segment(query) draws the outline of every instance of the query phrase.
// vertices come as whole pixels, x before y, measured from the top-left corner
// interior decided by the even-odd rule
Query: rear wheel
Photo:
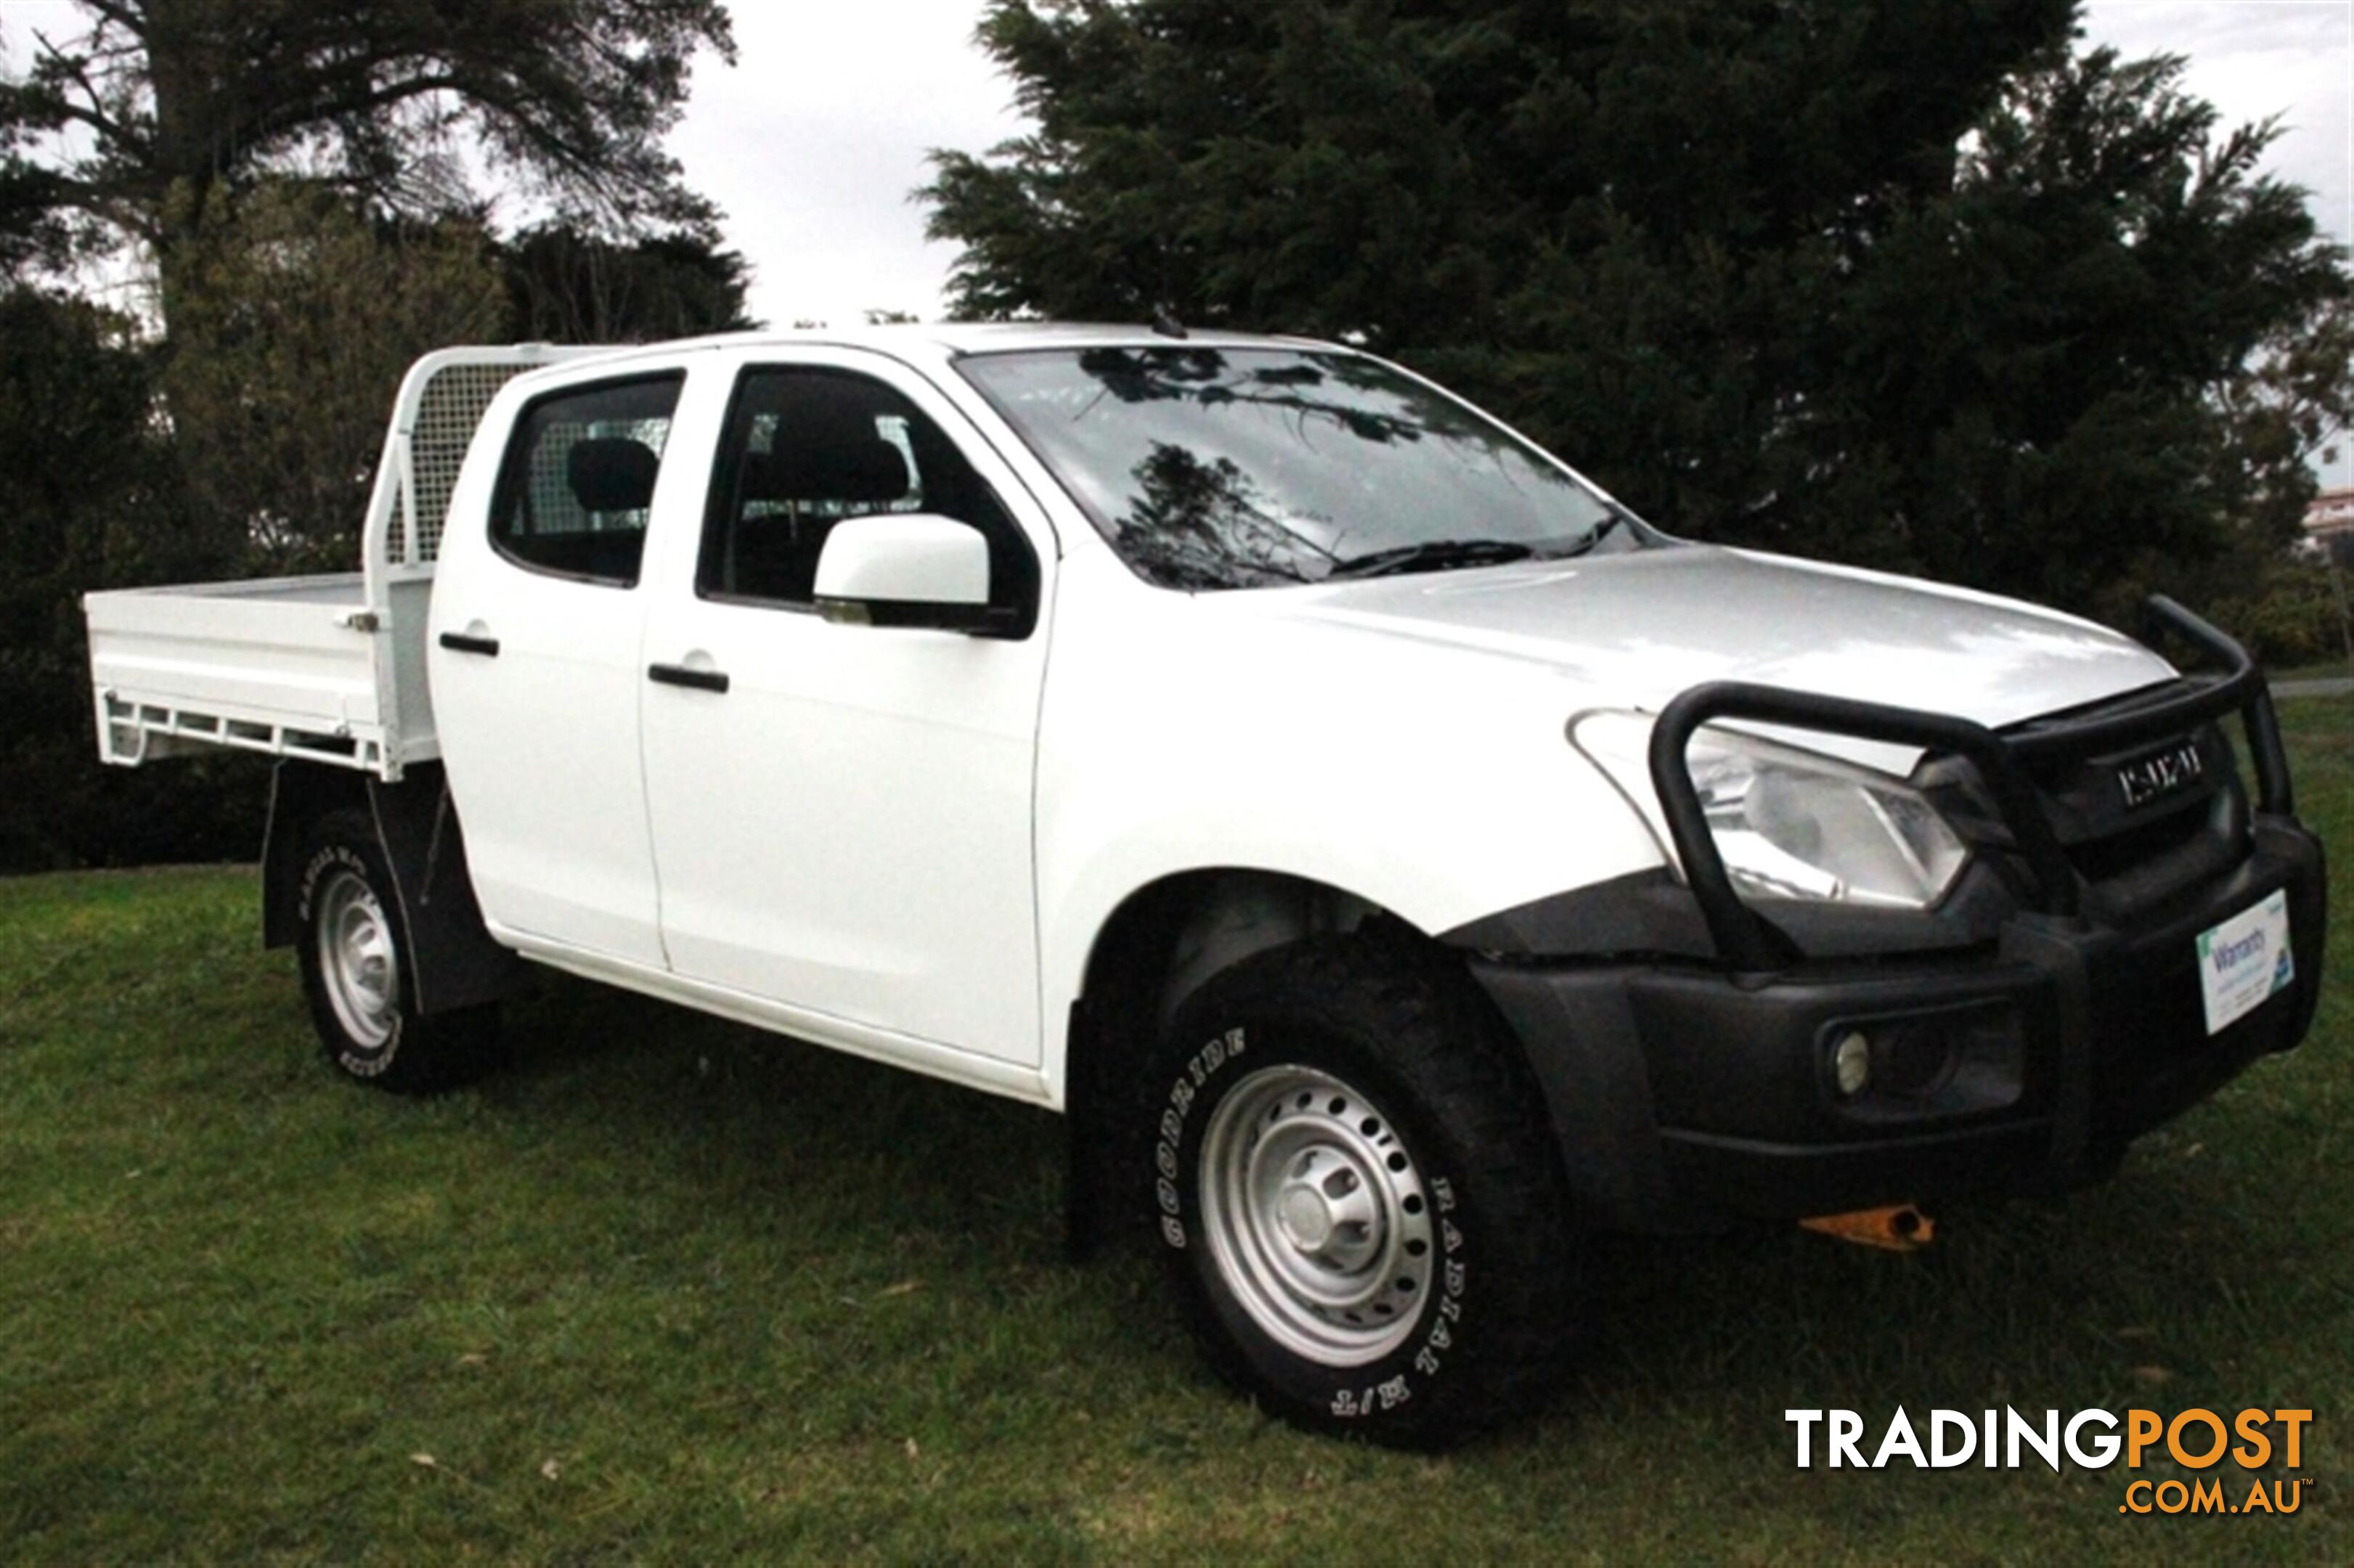
[[[1172,1279],[1199,1343],[1220,1372],[1294,1425],[1412,1446],[1450,1442],[1528,1408],[1558,1366],[1572,1322],[1573,1243],[1558,1163],[1509,1043],[1462,977],[1400,943],[1321,937],[1259,954],[1214,977],[1181,1007],[1153,1079],[1152,1204]]]
[[[311,831],[302,867],[298,906],[302,933],[298,948],[304,989],[313,1024],[330,1061],[346,1075],[396,1093],[431,1093],[471,1080],[494,1064],[496,1008],[482,1006],[429,1017],[417,1011],[415,977],[396,900],[395,885],[372,821],[364,811],[342,810],[325,813]]]

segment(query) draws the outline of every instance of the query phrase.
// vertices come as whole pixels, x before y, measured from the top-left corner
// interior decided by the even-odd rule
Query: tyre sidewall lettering
[[[316,916],[316,897],[330,869],[345,869],[357,876],[374,891],[376,885],[371,867],[355,852],[344,844],[329,844],[317,850],[305,865],[301,880],[298,906],[298,918],[302,927],[312,932]]]
[[[1183,1205],[1179,1185],[1182,1167],[1180,1151],[1189,1127],[1191,1110],[1204,1098],[1202,1089],[1214,1082],[1222,1070],[1247,1054],[1247,1032],[1239,1026],[1225,1031],[1193,1054],[1173,1080],[1159,1118],[1152,1158],[1154,1192],[1163,1240],[1172,1247],[1182,1251],[1191,1244],[1182,1218]]]
[[[1394,1409],[1412,1400],[1416,1380],[1436,1380],[1459,1347],[1469,1271],[1463,1232],[1452,1217],[1458,1206],[1452,1181],[1445,1175],[1432,1174],[1426,1182],[1440,1217],[1442,1252],[1439,1291],[1421,1330],[1405,1346],[1368,1369],[1352,1369],[1359,1372],[1384,1371],[1403,1359],[1406,1365],[1391,1376],[1376,1381],[1364,1378],[1334,1393],[1327,1409],[1336,1420],[1357,1421]]]

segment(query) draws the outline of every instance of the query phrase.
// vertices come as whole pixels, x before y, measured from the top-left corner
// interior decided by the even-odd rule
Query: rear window
[[[605,586],[633,587],[639,578],[652,494],[684,378],[683,372],[566,389],[533,401],[517,423],[505,455],[493,501],[490,537],[501,556],[526,569]]]

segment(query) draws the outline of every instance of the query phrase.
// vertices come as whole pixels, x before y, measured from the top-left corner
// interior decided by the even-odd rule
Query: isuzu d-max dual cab
[[[2323,948],[2322,849],[2300,823],[2263,677],[2231,640],[2171,604],[2155,609],[2193,673],[2100,625],[1986,595],[1680,540],[1649,526],[1544,451],[1431,383],[1346,347],[1253,336],[1018,324],[729,337],[618,351],[454,349],[421,361],[401,389],[355,576],[95,594],[87,601],[100,744],[123,765],[217,745],[281,758],[265,854],[264,932],[297,950],[316,1027],[344,1073],[392,1089],[439,1087],[480,1068],[516,957],[1071,1113],[1075,1221],[1150,1235],[1209,1357],[1270,1408],[1299,1423],[1408,1443],[1442,1440],[1516,1409],[1561,1357],[1586,1234],[1831,1216],[1954,1195],[2055,1191],[2106,1174],[2131,1139],[2306,1033]],[[2244,724],[2251,778],[2221,726]]]

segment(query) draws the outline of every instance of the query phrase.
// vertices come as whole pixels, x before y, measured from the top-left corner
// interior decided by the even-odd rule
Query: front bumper
[[[1599,965],[1474,960],[1471,969],[1523,1042],[1553,1111],[1572,1179],[1593,1220],[1615,1229],[1683,1229],[1731,1215],[1787,1219],[1947,1196],[2058,1192],[2106,1176],[2131,1139],[2208,1097],[2261,1056],[2297,1045],[2309,1027],[2319,991],[2326,921],[2323,848],[2294,820],[2259,819],[2251,856],[2233,873],[2131,932],[2030,916],[2010,922],[1993,952],[1961,959],[1799,964],[1762,980],[1692,964]],[[2277,891],[2287,893],[2295,981],[2211,1037],[2205,1029],[2195,937]],[[1830,1079],[1831,1047],[1851,1031],[1872,1040],[1882,1087],[1843,1098]]]
[[[1675,944],[1642,960],[1548,958],[1490,947],[1500,932],[1545,925],[1493,921],[1460,932],[1475,975],[1522,1042],[1548,1103],[1573,1188],[1592,1224],[1625,1230],[1687,1229],[1736,1216],[1790,1219],[1948,1196],[2057,1192],[2106,1176],[2132,1139],[2209,1096],[2262,1055],[2294,1048],[2309,1030],[2321,984],[2327,916],[2324,849],[2294,815],[2285,762],[2261,675],[2230,641],[2168,605],[2174,621],[2235,663],[2227,677],[2113,711],[2001,737],[1956,720],[1755,687],[1702,687],[1670,705],[1655,731],[1653,771],[1691,886],[1652,885],[1562,903],[1549,928],[1599,925]],[[1915,741],[1966,758],[2000,810],[1997,834],[2022,895],[2008,914],[1971,923],[1965,945],[1903,954],[1797,939],[1735,898],[1680,767],[1691,731],[1712,716],[1747,717]],[[2246,719],[2261,786],[2258,807],[2220,786],[2208,843],[2237,846],[2168,887],[2105,866],[2112,881],[2089,880],[2071,788],[2112,778],[2115,760],[2152,737],[2236,710]],[[2252,1011],[2211,1034],[2201,994],[2197,937],[2279,893],[2285,896],[2295,978]],[[1843,1096],[1834,1081],[1834,1047],[1860,1033],[1873,1064],[1871,1087]],[[1697,945],[1656,916],[1664,898],[1706,922]],[[1632,913],[1593,920],[1616,903]]]

